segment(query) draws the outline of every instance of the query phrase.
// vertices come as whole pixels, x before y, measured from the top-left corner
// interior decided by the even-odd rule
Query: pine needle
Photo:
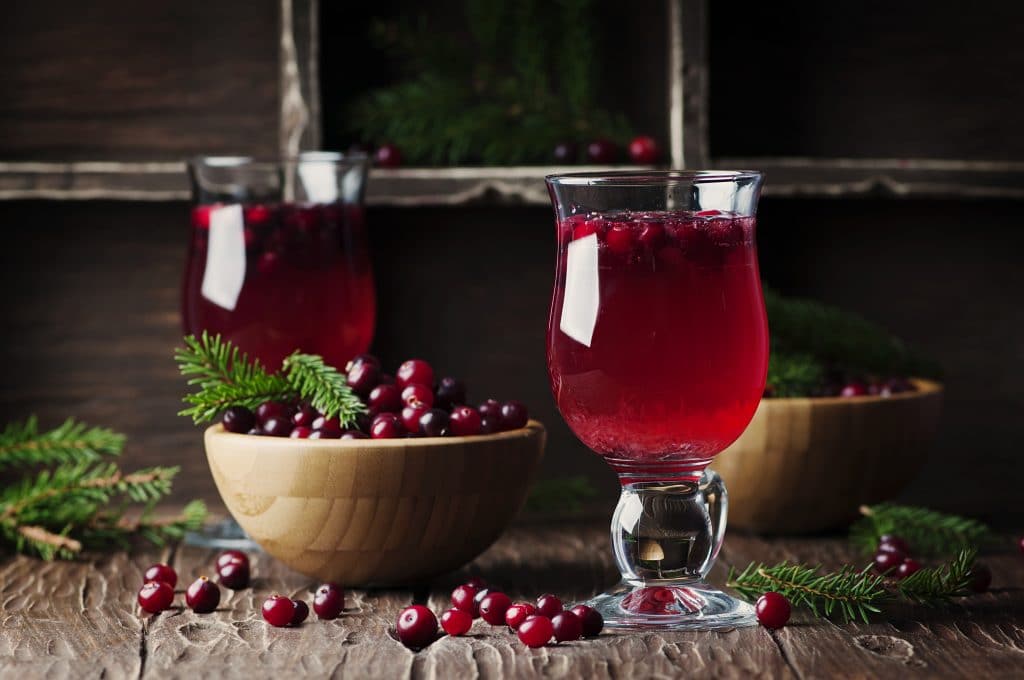
[[[68,418],[61,426],[40,434],[36,417],[31,415],[24,423],[14,422],[8,424],[0,434],[0,469],[7,467],[89,462],[108,456],[117,456],[122,452],[125,436],[105,428],[91,427]]]
[[[284,360],[283,367],[287,382],[301,398],[309,400],[312,406],[329,418],[337,417],[342,428],[353,425],[357,415],[365,412],[365,407],[359,398],[347,384],[345,377],[334,368],[325,364],[322,358],[316,355],[293,353]]]
[[[954,555],[967,546],[985,545],[993,541],[993,534],[987,526],[979,521],[955,515],[942,513],[920,507],[889,504],[881,504],[873,506],[861,506],[862,518],[852,525],[850,531],[850,542],[864,554],[871,554],[876,550],[881,536],[888,534],[898,536],[907,541],[915,555],[930,556]]]
[[[897,582],[897,589],[901,595],[909,601],[921,604],[932,605],[947,602],[954,597],[966,595],[972,579],[971,572],[977,552],[976,548],[963,548],[950,563],[933,568],[924,568]]]

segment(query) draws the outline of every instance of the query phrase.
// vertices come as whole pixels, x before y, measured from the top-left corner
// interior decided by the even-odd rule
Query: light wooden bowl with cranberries
[[[221,497],[234,518],[266,552],[304,575],[349,586],[412,584],[459,567],[483,552],[498,538],[521,508],[544,452],[547,431],[533,419],[523,428],[488,435],[403,439],[301,439],[233,434],[216,424],[205,431],[205,447],[210,468]]]
[[[728,525],[763,533],[806,533],[841,526],[857,516],[859,506],[894,499],[921,470],[937,433],[943,390],[940,384],[926,380],[914,379],[915,390],[886,396],[791,398],[763,398],[750,425],[736,442],[715,457],[712,467],[722,475],[729,492]]]

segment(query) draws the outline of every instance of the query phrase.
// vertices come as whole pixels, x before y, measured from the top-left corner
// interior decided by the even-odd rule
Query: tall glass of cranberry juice
[[[588,603],[601,611],[609,625],[622,627],[720,629],[755,623],[751,607],[703,583],[722,542],[727,506],[724,484],[707,464],[740,435],[752,419],[765,385],[768,356],[768,334],[755,245],[756,208],[763,176],[757,172],[705,172],[565,174],[546,178],[556,213],[558,247],[555,283],[547,333],[547,361],[551,385],[559,410],[574,433],[613,467],[624,489],[612,521],[612,541],[623,582]]]
[[[375,296],[364,221],[363,198],[366,174],[366,156],[308,152],[293,159],[263,161],[245,157],[203,157],[189,164],[195,199],[182,297],[182,318],[185,333],[218,332],[275,370],[285,356],[296,350],[322,355],[329,364],[343,367],[349,358],[368,349],[374,331]]]

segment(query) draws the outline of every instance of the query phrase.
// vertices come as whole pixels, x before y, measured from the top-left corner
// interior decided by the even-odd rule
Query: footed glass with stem
[[[548,176],[547,182],[555,211],[558,244],[556,274],[547,332],[547,361],[551,387],[560,412],[576,436],[608,462],[619,477],[623,489],[612,520],[612,544],[622,581],[589,602],[612,627],[664,629],[722,629],[755,624],[754,608],[704,583],[722,543],[727,513],[727,492],[719,475],[705,469],[749,425],[764,390],[768,360],[768,332],[755,245],[756,210],[763,176],[753,171],[664,172],[584,173]]]

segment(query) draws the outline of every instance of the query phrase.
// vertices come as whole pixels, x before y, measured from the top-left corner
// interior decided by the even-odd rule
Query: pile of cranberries
[[[265,621],[274,627],[292,627],[300,625],[308,617],[310,609],[308,605],[304,600],[292,599],[280,594],[273,594],[264,601],[262,608],[262,615]],[[327,583],[320,586],[314,594],[313,605],[313,610],[321,620],[333,620],[340,616],[344,608],[344,591],[342,587],[333,583]]]
[[[367,413],[360,416],[353,427],[342,428],[337,418],[328,418],[308,404],[298,403],[264,402],[254,412],[242,406],[231,407],[223,414],[222,423],[226,431],[243,434],[316,439],[381,439],[405,437],[469,436],[518,429],[527,425],[529,417],[527,407],[518,401],[499,402],[489,398],[475,408],[467,405],[466,384],[457,378],[445,377],[435,380],[435,370],[423,359],[410,359],[401,364],[394,375],[383,372],[380,361],[372,355],[362,354],[350,361],[346,368],[346,382],[367,407]]]
[[[905,579],[921,569],[921,564],[911,556],[911,550],[907,541],[896,535],[886,534],[881,536],[873,560],[874,568],[879,574],[899,580]],[[992,575],[990,570],[985,564],[974,564],[971,573],[971,579],[970,587],[974,592],[982,593],[987,591],[991,582]]]
[[[515,633],[523,644],[531,648],[541,647],[551,642],[566,642],[599,635],[605,624],[600,614],[589,606],[578,605],[566,611],[559,597],[549,594],[542,595],[534,602],[514,603],[505,593],[489,587],[480,578],[475,578],[454,589],[451,595],[451,607],[441,615],[440,625],[449,636],[462,636],[469,632],[475,619],[480,618],[492,626],[507,626],[510,631]],[[397,638],[410,649],[421,649],[436,640],[438,632],[438,619],[430,609],[421,605],[414,605],[404,609],[399,613],[396,623]]]
[[[166,564],[159,563],[151,566],[144,572],[144,582],[137,596],[138,605],[146,612],[155,614],[169,609],[172,605],[178,578],[174,569]],[[248,588],[250,577],[249,559],[242,551],[230,550],[218,556],[216,563],[216,570],[220,584],[234,590]],[[208,613],[214,611],[220,603],[221,595],[219,586],[204,576],[200,576],[185,591],[185,604],[196,613]]]

